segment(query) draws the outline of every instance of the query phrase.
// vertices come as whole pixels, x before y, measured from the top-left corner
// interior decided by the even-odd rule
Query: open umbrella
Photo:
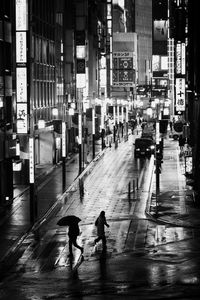
[[[57,223],[57,225],[62,226],[69,226],[80,222],[81,220],[80,218],[74,215],[67,215],[69,216],[62,217]]]

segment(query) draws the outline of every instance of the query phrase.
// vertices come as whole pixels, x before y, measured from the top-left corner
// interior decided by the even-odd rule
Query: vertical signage
[[[112,67],[112,49],[113,37],[112,18],[112,0],[107,0],[107,8],[106,27],[106,49],[107,57],[106,61],[107,79],[106,96],[109,97],[110,97],[110,91],[112,83],[113,76],[112,73],[113,72]]]
[[[28,29],[28,22],[27,15],[28,17],[27,10],[27,0],[16,0],[16,31],[27,31]]]
[[[185,111],[185,77],[186,73],[185,58],[185,43],[177,41],[176,46],[176,65],[175,72],[176,70],[175,89],[175,109],[176,113],[180,114]]]
[[[181,111],[185,111],[185,78],[176,78],[176,111],[181,112]]]
[[[65,122],[62,122],[62,157],[66,157],[66,127]]]
[[[26,134],[28,131],[28,123],[27,100],[27,41],[28,19],[28,0],[15,0],[16,22],[16,91],[17,113],[17,133]]]
[[[27,102],[27,68],[25,67],[19,67],[21,68],[17,68],[16,72],[17,86],[16,93],[17,91],[17,103],[26,102]]]
[[[16,32],[16,62],[19,63],[26,63],[27,61],[27,54],[26,50],[27,52],[26,45],[26,32]]]
[[[30,183],[34,183],[34,141],[33,137],[30,137],[29,140],[29,157],[30,155],[29,159],[30,163],[29,164],[29,181]]]
[[[179,75],[185,75],[185,44],[183,43],[177,43],[176,48],[176,74]]]

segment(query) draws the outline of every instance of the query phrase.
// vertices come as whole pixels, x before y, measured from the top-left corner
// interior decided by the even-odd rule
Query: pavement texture
[[[0,222],[0,241],[1,245],[0,252],[0,263],[7,259],[20,246],[31,231],[35,231],[41,227],[46,221],[54,217],[56,212],[60,211],[64,203],[63,215],[70,208],[73,213],[77,211],[81,219],[85,219],[87,224],[93,224],[98,212],[105,203],[102,199],[107,199],[106,210],[108,217],[112,215],[112,219],[121,215],[124,220],[120,226],[126,226],[126,216],[132,214],[135,208],[135,204],[126,209],[127,205],[123,201],[113,200],[111,206],[111,200],[112,190],[117,190],[120,194],[128,187],[120,186],[120,181],[117,177],[118,170],[115,161],[123,158],[122,154],[126,155],[126,144],[132,145],[136,135],[129,135],[128,141],[122,140],[117,147],[113,144],[97,154],[95,158],[85,169],[79,176],[78,173],[78,154],[72,156],[66,163],[67,180],[65,193],[63,195],[62,186],[62,166],[60,165],[50,169],[49,166],[41,166],[36,170],[36,174],[39,179],[37,188],[38,202],[38,220],[33,224],[30,223],[30,218],[29,213],[30,209],[29,202],[30,195],[28,187],[19,186],[15,188],[15,197],[12,207],[7,210]],[[187,184],[187,180],[184,174],[185,167],[184,160],[179,154],[178,142],[170,139],[167,136],[164,140],[164,145],[162,171],[160,175],[160,192],[156,196],[156,188],[153,159],[149,165],[151,177],[145,180],[147,185],[145,193],[148,198],[147,205],[145,209],[146,215],[153,221],[163,224],[171,224],[175,226],[192,227],[200,227],[199,208],[197,208],[193,200],[193,192],[191,186]],[[79,185],[82,178],[85,182],[85,193],[87,193],[87,176],[96,170],[95,166],[101,165],[102,157],[110,161],[108,168],[102,176],[102,186],[107,181],[105,174],[110,177],[112,173],[108,170],[112,167],[116,174],[113,178],[110,188],[110,196],[108,187],[104,192],[102,189],[102,197],[94,200],[95,191],[98,187],[90,179],[90,208],[85,209],[83,203],[80,211],[80,196]],[[130,179],[140,189],[141,185],[140,179],[137,176]],[[142,197],[144,190],[138,192],[137,197]],[[87,218],[83,215],[87,211]],[[119,226],[117,222],[112,226]],[[143,228],[147,222],[144,220]],[[95,210],[93,209],[95,204]]]
[[[199,248],[200,242],[199,223],[199,209],[193,199],[193,192],[185,175],[184,157],[180,156],[178,142],[171,139],[166,136],[164,140],[164,153],[159,190],[156,196],[156,186],[154,168],[154,155],[149,159],[134,159],[134,140],[140,132],[128,136],[128,140],[121,140],[117,147],[113,144],[98,153],[95,159],[85,169],[78,177],[78,156],[74,156],[66,162],[67,181],[66,186],[66,191],[62,193],[62,166],[57,166],[46,175],[41,175],[37,189],[38,195],[38,219],[34,224],[30,224],[29,211],[29,191],[25,190],[14,201],[12,208],[2,221],[0,228],[0,296],[2,300],[12,299],[14,294],[15,300],[45,299],[141,299],[145,300],[166,299],[199,299],[200,281],[200,265]],[[76,264],[80,256],[80,249],[73,248],[74,259],[73,263],[68,256],[69,251],[67,229],[56,224],[61,217],[72,214],[77,215],[81,219],[80,225],[81,234],[78,238],[78,243],[84,247],[84,261],[75,272]],[[106,218],[110,227],[106,228],[107,250],[103,252],[101,242],[95,247],[96,230],[94,222],[102,209],[106,211]],[[81,195],[79,185],[81,179],[83,179],[83,195]]]
[[[156,184],[155,177],[152,183],[152,191],[150,205],[148,206],[146,211],[148,215],[160,222],[171,224],[175,226],[192,227],[200,227],[200,219],[199,221],[200,210],[198,206],[195,202],[191,181],[185,174],[185,160],[184,156],[180,155],[180,150],[177,141],[173,141],[172,139],[166,138],[164,141],[163,161],[161,169],[160,180],[160,191],[156,197]]]

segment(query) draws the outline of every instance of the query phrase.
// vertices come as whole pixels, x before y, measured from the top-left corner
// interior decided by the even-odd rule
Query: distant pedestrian
[[[180,153],[180,157],[183,153],[183,149],[185,144],[185,137],[184,139],[182,135],[180,135],[179,137],[179,141]]]
[[[80,249],[81,253],[83,253],[83,247],[82,247],[77,244],[77,238],[80,234],[80,232],[79,228],[78,223],[74,223],[69,226],[68,234],[69,238],[69,256],[72,257],[73,257],[72,246],[73,244],[76,248]]]
[[[97,236],[98,236],[95,240],[95,242],[94,240],[95,245],[101,240],[102,240],[103,250],[106,250],[106,239],[104,227],[105,226],[109,227],[109,225],[107,223],[105,215],[105,211],[101,211],[101,212],[98,218],[96,219],[95,224],[97,227]]]
[[[172,121],[169,122],[170,128],[171,133],[172,132],[173,126],[173,125]]]

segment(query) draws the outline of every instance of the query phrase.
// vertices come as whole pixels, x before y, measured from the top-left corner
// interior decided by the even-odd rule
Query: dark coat
[[[78,224],[72,224],[74,225],[70,225],[69,228],[68,233],[69,237],[77,237],[80,233],[79,227]]]

